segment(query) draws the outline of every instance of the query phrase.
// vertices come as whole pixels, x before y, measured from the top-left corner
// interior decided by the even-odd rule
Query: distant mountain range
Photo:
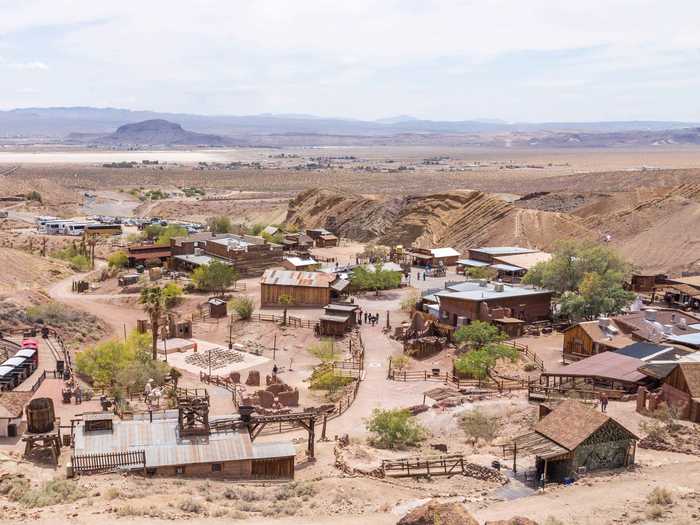
[[[369,121],[290,114],[277,115],[273,114],[242,116],[217,116],[165,113],[108,108],[78,107],[55,107],[51,108],[24,108],[0,112],[0,140],[20,137],[96,144],[100,145],[153,144],[152,139],[169,139],[163,144],[178,145],[251,145],[388,144],[445,144],[544,147],[598,147],[624,145],[700,144],[700,124],[691,122],[659,121],[571,122],[511,123],[494,119],[481,119],[458,121],[432,121],[404,115]],[[135,127],[123,127],[130,124],[140,124]]]

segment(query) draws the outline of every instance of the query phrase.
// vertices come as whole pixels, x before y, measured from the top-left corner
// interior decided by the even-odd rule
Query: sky
[[[661,120],[700,121],[700,30],[700,2],[696,0],[348,0],[264,0],[132,1],[0,0],[0,108],[63,106],[91,106],[205,114],[247,115],[264,113],[301,114],[371,120],[405,114],[431,120],[463,120],[491,118],[522,122],[624,120]]]

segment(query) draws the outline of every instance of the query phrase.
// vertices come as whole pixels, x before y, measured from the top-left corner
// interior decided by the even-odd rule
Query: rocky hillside
[[[580,239],[603,240],[607,235],[615,247],[641,270],[655,272],[676,272],[700,269],[700,185],[687,184],[671,188],[634,190],[604,194],[552,194],[536,197],[544,209],[511,203],[495,195],[478,191],[454,191],[402,198],[386,198],[353,194],[327,189],[314,189],[299,194],[290,204],[286,222],[305,227],[327,227],[350,239],[366,242],[372,241],[388,245],[451,246],[459,250],[481,245],[515,245],[550,250],[561,239]]]
[[[457,191],[395,199],[363,196],[326,189],[315,189],[301,193],[290,204],[286,222],[303,227],[332,227],[342,236],[364,242],[373,241],[389,245],[396,244],[426,246],[448,245],[460,249],[487,244],[517,244],[545,249],[551,248],[557,239],[573,237],[594,237],[598,235],[585,227],[582,219],[559,213],[520,209],[499,197],[479,191]]]

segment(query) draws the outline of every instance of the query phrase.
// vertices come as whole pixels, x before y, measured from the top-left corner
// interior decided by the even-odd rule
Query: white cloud
[[[168,0],[97,2],[93,0],[29,0],[0,2],[0,42],[17,70],[46,70],[58,103],[112,104],[132,99],[142,108],[207,112],[301,112],[366,117],[425,112],[422,116],[465,118],[489,108],[498,118],[521,119],[525,109],[546,113],[554,109],[543,99],[532,98],[525,105],[518,90],[539,88],[563,96],[592,85],[616,84],[608,77],[632,74],[668,85],[671,66],[688,77],[696,74],[698,64],[700,1],[678,0],[662,5],[656,0],[589,0],[585,2],[553,2],[549,0],[353,0],[345,3],[334,0],[269,0],[261,1],[227,0],[191,2]],[[608,115],[612,103],[600,98],[600,116]],[[571,108],[570,116],[577,116],[584,108]],[[82,77],[84,90],[72,81]],[[4,104],[11,104],[11,97],[0,97]]]

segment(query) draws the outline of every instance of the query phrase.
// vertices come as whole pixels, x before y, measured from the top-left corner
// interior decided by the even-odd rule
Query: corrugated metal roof
[[[526,253],[507,255],[503,255],[496,257],[498,263],[508,264],[514,266],[524,269],[529,270],[537,264],[541,262],[548,262],[553,256],[549,253],[536,251]]]
[[[537,250],[519,247],[509,246],[502,246],[498,247],[490,247],[472,248],[469,250],[489,254],[493,256],[500,255],[513,255],[518,254],[529,253],[537,251]]]
[[[253,458],[253,448],[247,431],[235,431],[219,432],[204,436],[196,436],[180,437],[178,431],[178,419],[150,420],[115,421],[113,431],[102,431],[84,432],[84,426],[81,422],[76,428],[75,437],[75,455],[135,450],[144,450],[146,455],[146,467],[170,466],[201,463],[247,460]]]
[[[491,265],[491,268],[495,268],[494,269],[503,271],[514,272],[523,270],[523,268],[516,266],[505,264],[499,263],[501,264],[495,264]]]
[[[687,345],[694,347],[700,347],[700,331],[695,333],[682,335],[665,335],[664,337],[669,340],[675,342]]]
[[[638,371],[641,366],[645,364],[642,360],[613,352],[602,352],[569,365],[557,367],[556,369],[546,371],[543,375],[552,376],[577,377],[597,377],[632,383],[642,381],[646,376]]]
[[[489,266],[489,263],[481,261],[475,259],[471,259],[467,258],[468,259],[461,259],[457,261],[457,264],[465,266],[480,267],[484,267]]]
[[[431,254],[436,258],[452,257],[462,255],[458,251],[450,247],[446,247],[444,248],[438,248],[430,249]]]
[[[205,266],[216,260],[217,261],[227,264],[230,264],[230,262],[220,258],[216,258],[206,255],[200,255],[187,254],[183,255],[177,255],[173,257],[178,260],[179,260],[198,266]]]
[[[286,257],[285,259],[295,266],[304,266],[315,265],[319,262],[312,258],[303,259],[299,257]]]
[[[328,288],[335,278],[334,275],[321,272],[312,272],[281,270],[276,270],[266,270],[261,280],[261,284],[271,285],[294,286],[311,287]]]
[[[547,290],[542,289],[518,287],[500,283],[503,287],[503,291],[495,291],[495,282],[488,283],[482,287],[478,281],[466,281],[464,282],[451,285],[445,290],[434,294],[438,297],[445,297],[470,301],[477,301],[510,297],[522,297],[547,293],[552,293]]]
[[[288,457],[296,456],[296,450],[291,442],[272,442],[268,443],[260,442],[262,443],[255,442],[252,447],[253,451],[253,459],[266,459]]]

